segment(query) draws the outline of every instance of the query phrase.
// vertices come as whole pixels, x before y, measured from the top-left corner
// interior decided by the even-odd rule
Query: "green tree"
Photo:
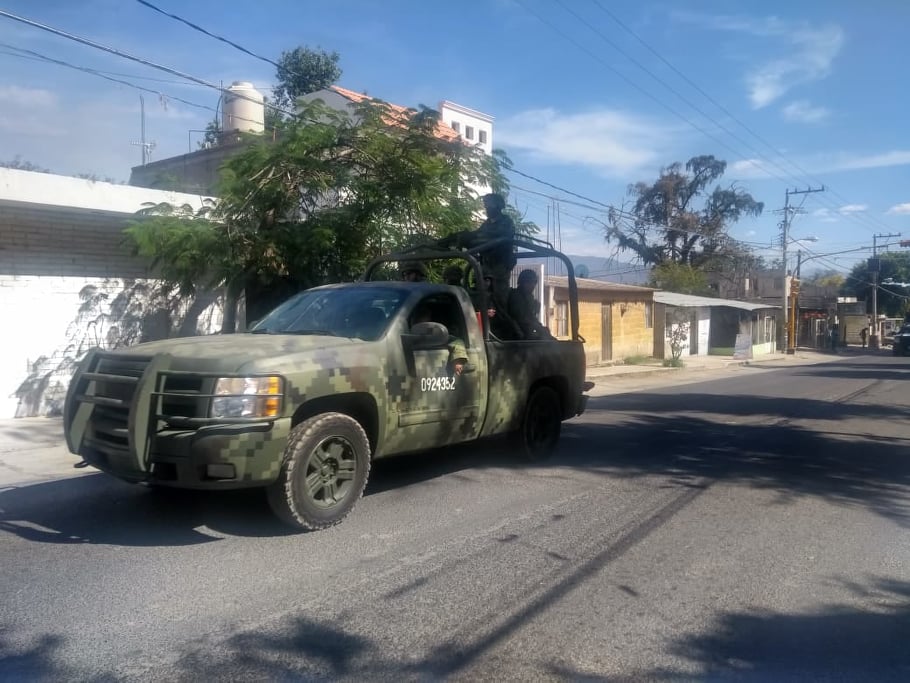
[[[340,79],[342,71],[339,65],[340,55],[336,52],[329,53],[320,48],[314,49],[305,46],[301,46],[289,51],[283,51],[277,62],[276,76],[278,83],[273,89],[274,104],[281,109],[293,110],[298,97],[329,87]]]
[[[747,250],[728,236],[728,228],[746,215],[759,216],[764,205],[734,183],[725,188],[718,185],[708,188],[725,173],[726,162],[709,155],[692,157],[684,166],[677,162],[662,170],[657,180],[652,183],[640,182],[630,186],[628,191],[633,201],[628,210],[610,210],[605,232],[607,241],[615,243],[622,249],[634,252],[643,264],[656,266],[672,263],[705,269],[712,263],[716,269],[722,262],[742,258]]]
[[[843,287],[846,282],[845,276],[841,273],[832,269],[819,271],[814,272],[811,276],[802,278],[802,282],[822,287],[830,287],[836,289]]]
[[[891,317],[902,317],[910,311],[910,287],[905,285],[910,282],[910,254],[887,252],[880,255],[880,270],[877,278],[879,285],[877,300],[878,313]],[[869,259],[855,264],[839,292],[844,296],[854,296],[858,299],[866,301],[871,312],[873,274],[869,266]]]
[[[506,187],[497,164],[479,150],[456,141],[441,139],[437,134],[438,113],[427,109],[400,114],[382,102],[368,101],[356,106],[353,113],[334,111],[316,102],[306,105],[300,118],[289,120],[277,142],[259,141],[225,163],[219,205],[198,212],[166,206],[148,207],[149,218],[134,223],[127,232],[136,251],[158,262],[162,277],[187,295],[198,287],[226,286],[229,302],[245,291],[248,319],[257,318],[295,291],[324,283],[351,280],[361,273],[367,261],[380,253],[448,234],[474,222],[479,203],[470,190],[471,183]],[[225,330],[234,331],[229,310]]]
[[[672,292],[695,295],[708,296],[714,294],[709,284],[707,274],[687,264],[668,262],[653,267],[650,274],[648,286]]]

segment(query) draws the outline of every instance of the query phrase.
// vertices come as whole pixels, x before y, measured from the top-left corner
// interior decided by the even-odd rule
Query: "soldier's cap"
[[[425,265],[419,261],[405,261],[400,266],[400,273],[404,275],[411,272],[415,272],[427,277],[427,271]]]

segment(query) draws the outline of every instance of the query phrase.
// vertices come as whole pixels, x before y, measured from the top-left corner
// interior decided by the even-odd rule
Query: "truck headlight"
[[[277,376],[249,377],[220,378],[216,381],[214,391],[215,396],[212,400],[211,417],[216,418],[249,417],[276,417],[280,415],[283,390],[282,378]]]

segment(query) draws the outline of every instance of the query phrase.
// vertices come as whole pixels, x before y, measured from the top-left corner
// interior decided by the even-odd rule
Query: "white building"
[[[467,144],[478,146],[488,155],[492,155],[493,145],[493,127],[494,117],[444,99],[439,105],[439,112],[441,120],[461,136],[462,140]],[[481,196],[491,191],[490,186],[481,186],[472,184],[471,189]]]
[[[494,117],[447,100],[442,100],[439,105],[440,122],[437,128],[436,135],[442,139],[454,139],[459,138],[466,144],[479,147],[486,155],[492,155],[493,145],[493,127]],[[329,107],[340,110],[352,111],[352,105],[374,98],[339,86],[330,87],[301,97],[297,99],[306,102],[320,100]],[[471,189],[479,196],[489,193],[490,187],[471,184]],[[403,113],[407,111],[407,107],[400,105],[388,103],[394,112]]]

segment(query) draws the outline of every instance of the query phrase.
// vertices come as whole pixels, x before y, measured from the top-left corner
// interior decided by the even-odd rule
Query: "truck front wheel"
[[[562,412],[560,396],[551,386],[539,386],[531,392],[523,414],[520,430],[516,436],[520,446],[526,458],[532,461],[542,460],[550,456],[557,446],[561,434]]]
[[[279,477],[267,490],[269,504],[278,517],[292,526],[307,530],[322,529],[339,523],[352,509],[363,493],[368,478],[370,466],[370,448],[367,436],[360,424],[350,416],[340,413],[324,413],[310,418],[293,428],[290,434]]]

